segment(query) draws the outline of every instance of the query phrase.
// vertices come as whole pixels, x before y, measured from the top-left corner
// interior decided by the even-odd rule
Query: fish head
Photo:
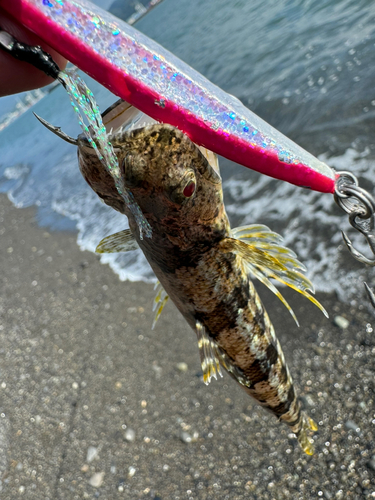
[[[198,147],[183,133],[170,125],[156,124],[117,134],[110,139],[118,159],[124,188],[130,192],[154,231],[165,233],[171,236],[175,234],[183,235],[185,240],[192,239],[198,228],[215,225],[225,213],[223,202],[222,186],[220,174],[210,163]],[[131,214],[127,213],[131,223]]]
[[[207,227],[220,232],[228,227],[223,201],[222,185],[215,155],[198,147],[184,134],[176,128],[169,125],[156,123],[133,129],[120,129],[108,136],[118,160],[123,189],[128,191],[155,232],[185,239],[185,247],[188,242],[192,245],[198,234],[202,237],[202,227],[207,232],[207,238],[212,237]],[[87,182],[105,203],[128,216],[130,225],[135,235],[138,231],[132,214],[115,185],[113,178],[100,162],[95,151],[82,133],[78,138],[78,154],[80,169]]]

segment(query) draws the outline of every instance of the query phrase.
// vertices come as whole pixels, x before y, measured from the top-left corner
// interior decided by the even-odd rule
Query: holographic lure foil
[[[96,103],[94,96],[84,82],[75,71],[59,72],[59,79],[64,83],[64,87],[69,94],[73,108],[78,117],[79,123],[88,141],[95,151],[99,159],[114,180],[116,188],[119,193],[124,199],[126,204],[134,217],[139,229],[141,240],[144,234],[151,239],[152,233],[151,227],[143,215],[131,192],[126,189],[121,179],[121,173],[118,165],[118,161],[107,134],[106,129],[103,123],[100,111]],[[81,113],[82,111],[88,123],[87,127]]]
[[[336,174],[331,168],[308,153],[246,108],[239,100],[223,91],[162,47],[124,22],[85,0],[0,0],[0,6],[76,65],[114,93],[159,122],[168,123],[182,130],[193,142],[258,172],[301,186],[323,192],[334,192]]]

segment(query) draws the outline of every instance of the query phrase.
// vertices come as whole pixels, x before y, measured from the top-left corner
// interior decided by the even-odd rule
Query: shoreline
[[[12,500],[22,493],[29,499],[119,498],[206,499],[375,498],[375,404],[374,399],[375,343],[373,314],[341,303],[331,294],[316,294],[331,316],[329,320],[299,294],[283,289],[283,294],[293,308],[301,324],[299,330],[279,300],[256,284],[274,325],[296,386],[309,415],[317,421],[319,430],[315,437],[315,454],[312,458],[303,454],[287,428],[259,407],[227,376],[206,386],[202,382],[196,337],[172,303],[168,303],[152,332],[154,287],[140,282],[121,282],[108,266],[100,264],[98,256],[78,249],[75,233],[51,232],[37,226],[34,208],[16,209],[3,194],[0,198],[2,292],[0,304],[0,499]],[[348,328],[342,329],[333,324],[334,316],[344,316],[349,322]]]

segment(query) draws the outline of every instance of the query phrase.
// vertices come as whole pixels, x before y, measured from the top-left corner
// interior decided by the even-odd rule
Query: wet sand
[[[340,303],[333,295],[317,295],[330,314],[329,321],[299,294],[284,291],[302,325],[299,329],[278,300],[264,289],[261,294],[275,327],[304,406],[318,424],[314,457],[304,455],[284,425],[260,408],[227,376],[206,386],[202,382],[197,343],[194,334],[172,304],[167,304],[155,328],[151,332],[153,287],[142,283],[121,282],[108,266],[101,265],[97,256],[78,250],[74,233],[52,233],[37,226],[33,209],[15,209],[3,194],[0,198],[0,256],[1,262],[0,331],[0,499],[7,500],[23,497],[29,500],[118,499],[208,500],[265,499],[352,499],[375,498],[375,415],[374,392],[375,354],[374,313]],[[343,329],[333,323],[336,316],[347,318],[349,326]]]

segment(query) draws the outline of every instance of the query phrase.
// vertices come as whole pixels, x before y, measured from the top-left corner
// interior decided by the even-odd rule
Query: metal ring
[[[374,256],[375,256],[375,243],[374,224],[375,202],[371,194],[362,188],[359,187],[357,178],[349,172],[339,172],[335,187],[334,198],[336,202],[345,212],[349,214],[349,222],[354,228],[364,235],[369,245]],[[343,232],[343,238],[350,252],[354,258],[360,262],[368,265],[375,266],[375,258],[370,259],[355,249],[347,235]],[[375,294],[365,284],[371,303],[375,308]]]
[[[341,189],[344,187],[348,186],[348,182],[347,182],[349,179],[349,185],[351,185],[358,186],[359,184],[357,177],[355,175],[348,171],[341,171],[336,173],[339,175],[336,181],[335,191],[335,195],[340,198],[348,198],[349,195],[344,194]]]
[[[356,213],[356,215],[362,219],[367,219],[375,213],[375,201],[370,193],[356,185],[340,185],[340,194],[345,196],[341,196],[335,191],[335,202],[348,214]]]
[[[351,179],[352,179],[353,184],[358,185],[358,180],[356,176],[350,171],[337,171],[338,177],[347,177]]]

